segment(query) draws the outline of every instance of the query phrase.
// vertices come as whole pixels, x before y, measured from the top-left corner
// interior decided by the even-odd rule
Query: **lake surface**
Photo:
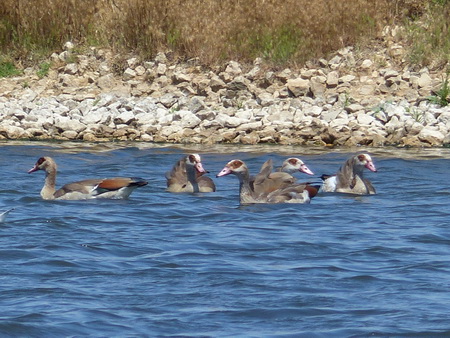
[[[126,336],[285,337],[450,336],[450,149],[369,149],[379,173],[365,173],[378,190],[378,195],[358,197],[335,194],[319,195],[309,204],[262,205],[240,206],[238,199],[238,180],[233,176],[214,178],[230,159],[243,159],[254,174],[269,157],[278,165],[289,156],[301,157],[317,177],[324,173],[334,173],[349,156],[364,149],[334,149],[267,146],[182,146],[133,143],[88,144],[80,143],[35,143],[1,142],[1,168],[0,211],[15,207],[6,222],[0,225],[0,337],[30,336],[39,337],[85,336],[120,337]],[[58,186],[85,178],[124,176],[139,176],[149,180],[148,186],[135,190],[129,200],[42,201],[39,194],[44,182],[44,172],[26,174],[40,156],[52,156],[59,165]],[[166,192],[164,174],[184,153],[199,152],[217,187],[217,192],[208,194],[173,194]],[[299,181],[312,178],[298,173]]]

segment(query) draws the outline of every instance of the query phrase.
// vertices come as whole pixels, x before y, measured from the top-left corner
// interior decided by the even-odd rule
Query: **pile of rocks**
[[[403,48],[397,44],[391,44],[366,58],[358,59],[352,48],[344,48],[329,60],[322,59],[299,70],[285,69],[276,71],[266,70],[260,59],[248,67],[233,61],[215,69],[204,69],[194,60],[182,63],[169,62],[170,54],[159,53],[154,60],[142,62],[132,57],[120,64],[109,51],[93,49],[84,55],[75,55],[69,42],[64,53],[51,55],[53,66],[48,75],[41,79],[36,74],[36,69],[27,69],[21,77],[0,79],[0,139],[55,139],[97,141],[118,140],[183,143],[236,143],[255,144],[259,143],[380,146],[387,145],[410,146],[440,146],[450,143],[450,107],[439,107],[427,99],[443,85],[443,74],[425,69],[412,71],[410,67],[396,68],[404,56]]]

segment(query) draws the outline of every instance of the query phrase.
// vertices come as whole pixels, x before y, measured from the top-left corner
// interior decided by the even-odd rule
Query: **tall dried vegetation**
[[[231,59],[250,61],[257,57],[262,57],[275,64],[296,63],[300,64],[312,58],[325,56],[336,49],[349,45],[362,45],[379,36],[383,26],[403,18],[420,17],[427,9],[428,0],[283,0],[163,0],[1,0],[0,5],[0,53],[21,60],[35,59],[54,51],[59,51],[67,40],[77,42],[78,46],[100,46],[112,48],[119,52],[134,52],[146,58],[153,56],[159,51],[171,50],[178,56],[184,58],[198,57],[202,63],[212,64]],[[448,0],[439,0],[448,9]],[[418,7],[417,13],[410,14]]]

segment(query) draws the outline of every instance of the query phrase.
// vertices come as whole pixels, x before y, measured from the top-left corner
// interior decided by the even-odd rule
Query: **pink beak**
[[[314,175],[314,174],[304,163],[302,166],[301,164],[299,171],[309,175]]]
[[[368,169],[373,172],[377,172],[377,170],[373,162],[372,161],[368,161],[365,166]]]
[[[201,163],[202,162],[197,162],[195,165],[196,170],[201,173],[206,173],[206,171],[203,167]]]
[[[36,171],[39,170],[38,166],[37,165],[35,166],[28,171],[28,173],[31,173]]]
[[[230,168],[226,166],[226,167],[223,168],[216,176],[216,177],[220,177],[225,176],[229,174],[231,174],[231,172]]]

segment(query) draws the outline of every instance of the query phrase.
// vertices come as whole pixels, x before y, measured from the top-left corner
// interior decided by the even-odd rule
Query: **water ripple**
[[[69,143],[31,144],[2,144],[3,180],[9,184],[0,194],[0,209],[16,208],[0,228],[0,332],[2,336],[106,336],[110,337],[145,336],[353,337],[377,336],[434,337],[449,335],[450,271],[447,258],[450,253],[448,165],[450,150],[428,150],[372,149],[379,172],[367,174],[379,191],[378,195],[357,197],[337,194],[321,194],[309,205],[238,205],[238,181],[233,177],[215,179],[219,191],[209,194],[172,194],[165,191],[164,173],[187,151],[199,151],[212,178],[232,158],[244,159],[254,173],[268,157],[279,163],[287,156],[300,156],[317,174],[334,172],[352,150],[295,147],[175,146],[140,144],[73,144]],[[135,191],[128,200],[42,201],[39,195],[44,175],[27,175],[27,171],[42,153],[56,157],[61,170],[58,180],[61,184],[91,176],[122,175],[140,176],[149,179],[149,185]]]

